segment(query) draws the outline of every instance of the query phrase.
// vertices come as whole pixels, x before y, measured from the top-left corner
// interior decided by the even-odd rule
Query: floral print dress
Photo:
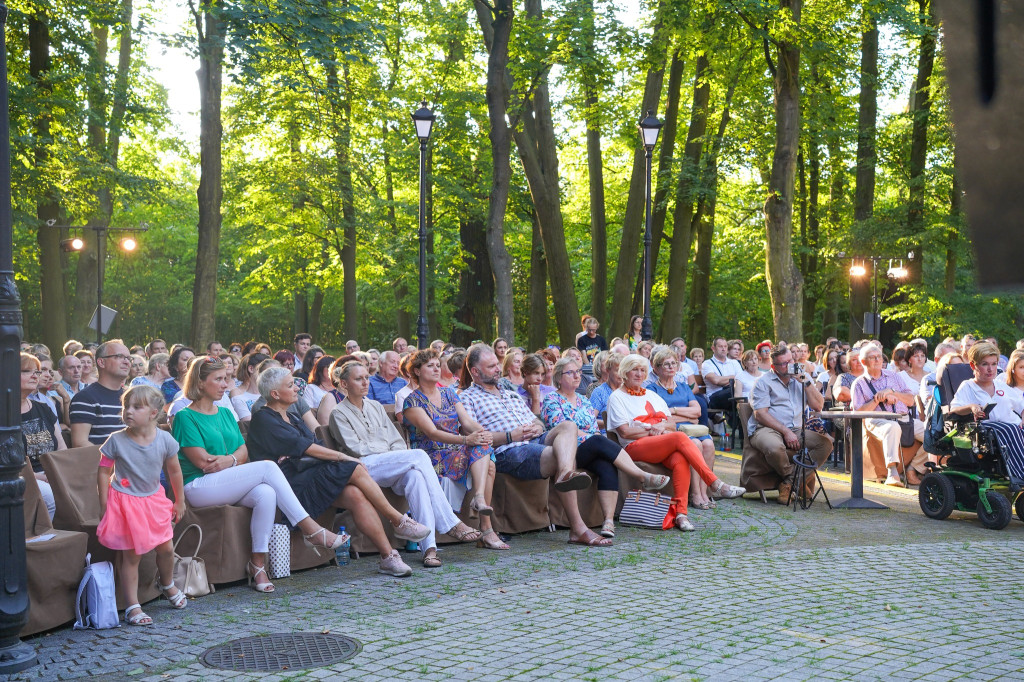
[[[493,450],[490,445],[473,446],[445,443],[429,439],[417,430],[413,424],[403,417],[409,433],[411,447],[424,450],[430,458],[439,477],[443,477],[466,486],[468,472],[473,463],[484,457],[494,460]],[[420,389],[415,390],[406,398],[403,408],[403,416],[408,409],[416,407],[422,408],[437,428],[451,434],[458,434],[460,426],[456,405],[461,402],[455,390],[448,387],[438,386],[441,396],[441,406],[434,405]]]

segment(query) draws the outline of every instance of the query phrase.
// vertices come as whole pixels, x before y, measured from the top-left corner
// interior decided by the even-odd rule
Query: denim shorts
[[[528,442],[511,447],[495,454],[497,472],[507,474],[519,479],[536,480],[545,478],[541,473],[541,457],[545,448],[544,441],[546,433]]]

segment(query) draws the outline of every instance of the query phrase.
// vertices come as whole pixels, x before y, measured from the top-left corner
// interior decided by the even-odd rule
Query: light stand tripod
[[[806,446],[806,433],[807,411],[806,391],[807,385],[801,384],[801,411],[800,448],[793,457],[793,463],[796,469],[790,495],[793,502],[794,511],[799,507],[805,510],[810,508],[820,492],[831,510],[832,506],[825,491],[818,469],[818,465],[811,456]],[[812,496],[808,497],[803,494],[809,475],[817,479],[817,488]]]

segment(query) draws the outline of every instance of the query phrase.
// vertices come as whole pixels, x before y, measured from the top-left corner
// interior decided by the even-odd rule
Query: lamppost
[[[877,276],[879,263],[888,259],[889,266],[886,272],[887,277],[894,280],[901,280],[907,277],[909,271],[904,267],[902,259],[897,259],[887,256],[872,255],[862,256],[847,256],[842,251],[837,254],[838,259],[851,259],[850,275],[854,278],[864,277],[868,272],[866,264],[871,262],[872,302],[870,317],[866,314],[862,328],[863,332],[869,336],[880,337],[881,325],[879,311],[879,303],[877,291]],[[907,260],[912,261],[914,257],[914,251],[907,253]]]
[[[22,314],[13,269],[13,223],[10,178],[10,132],[8,114],[8,88],[5,29],[8,12],[6,4],[0,4],[0,67],[0,582],[4,586],[0,593],[0,673],[9,674],[31,667],[38,662],[34,649],[19,640],[19,633],[27,622],[29,605],[23,513],[23,498],[25,483],[19,473],[26,462],[21,427],[20,385],[20,362],[19,355],[22,332]]]
[[[129,233],[119,241],[122,250],[129,253],[134,252],[138,245],[133,233],[148,231],[148,226],[144,223],[140,228],[127,228],[103,226],[57,226],[55,220],[49,220],[46,227],[70,230],[88,230],[96,232],[97,263],[96,284],[97,299],[96,318],[96,326],[97,344],[101,344],[103,340],[102,306],[104,273],[104,267],[106,255],[107,232],[118,232]],[[80,251],[84,249],[85,243],[79,236],[61,241],[62,248],[66,251]]]
[[[652,166],[653,150],[657,142],[663,123],[653,116],[652,110],[648,110],[646,117],[639,121],[638,126],[645,152],[646,168],[646,188],[645,197],[646,203],[644,249],[643,259],[644,273],[642,338],[646,340],[652,338],[653,332],[650,310],[650,303],[652,283],[652,265],[651,260],[652,238]]]
[[[419,157],[420,161],[419,182],[419,312],[417,323],[417,349],[423,349],[427,347],[427,339],[429,332],[426,314],[427,301],[426,267],[426,151],[433,124],[436,118],[434,114],[427,106],[427,102],[423,101],[420,108],[411,115],[419,142]]]

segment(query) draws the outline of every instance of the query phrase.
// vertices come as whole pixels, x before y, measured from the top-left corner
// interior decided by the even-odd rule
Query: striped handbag
[[[672,502],[672,495],[657,491],[649,492],[636,489],[628,490],[618,521],[623,525],[643,527],[661,530],[667,513]]]

